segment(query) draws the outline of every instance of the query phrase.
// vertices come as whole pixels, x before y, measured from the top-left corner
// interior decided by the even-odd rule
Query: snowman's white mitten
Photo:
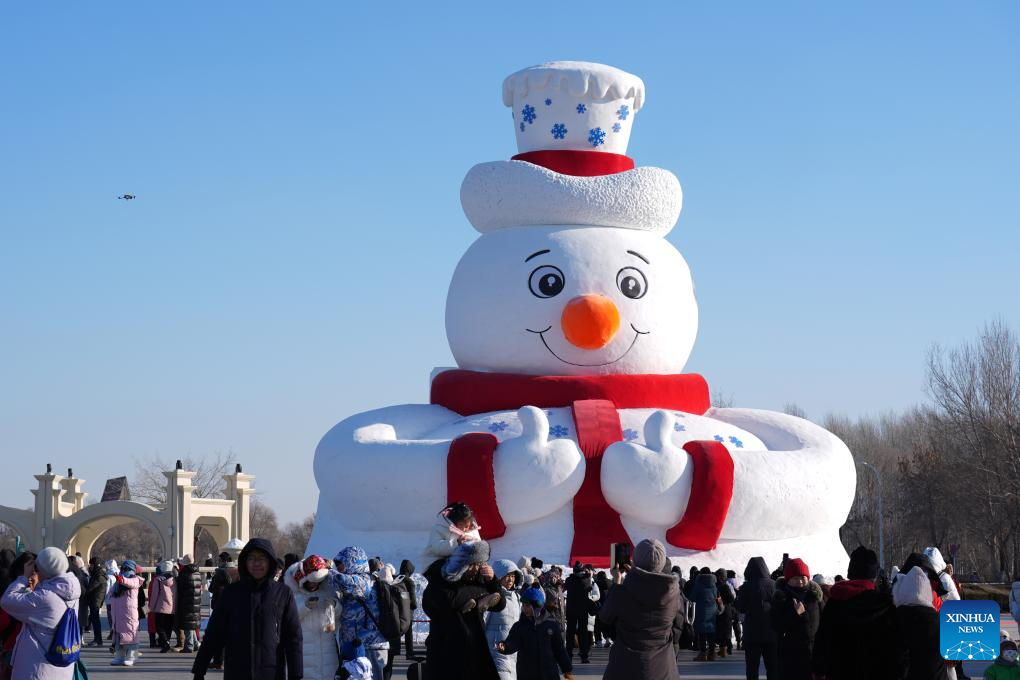
[[[677,523],[685,512],[691,491],[693,476],[693,469],[688,453],[671,442],[674,418],[670,413],[660,410],[650,416],[644,426],[646,446],[624,441],[614,443],[607,448],[603,457],[601,473],[602,491],[609,504],[624,517],[633,518],[649,525],[669,527]]]
[[[508,525],[532,521],[549,515],[570,502],[581,486],[585,473],[584,459],[576,443],[572,440],[563,438],[549,439],[549,423],[545,412],[537,407],[526,406],[517,411],[522,428],[522,435],[501,442],[495,452],[493,465],[497,505],[500,513]]]

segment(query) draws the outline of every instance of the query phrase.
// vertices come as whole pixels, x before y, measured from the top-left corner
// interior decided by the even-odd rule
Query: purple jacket
[[[49,579],[41,581],[34,591],[29,590],[27,579],[22,576],[15,580],[7,589],[0,601],[0,605],[10,615],[24,624],[15,644],[13,652],[13,678],[20,680],[72,680],[75,665],[64,667],[53,666],[46,661],[45,656],[56,627],[66,611],[70,608],[77,610],[81,589],[77,578],[71,573],[64,573]]]

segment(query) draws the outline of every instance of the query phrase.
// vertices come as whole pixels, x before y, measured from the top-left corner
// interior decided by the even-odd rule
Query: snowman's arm
[[[767,540],[809,535],[827,529],[840,527],[845,521],[854,498],[856,479],[855,465],[850,451],[838,437],[807,420],[781,413],[754,409],[712,408],[705,415],[743,429],[757,436],[766,445],[766,450],[733,450],[734,476],[733,496],[721,538]]]
[[[436,405],[399,405],[357,414],[339,423],[324,436],[317,447],[314,460],[314,470],[321,497],[327,501],[339,521],[360,531],[379,530],[429,530],[435,519],[435,512],[446,505],[447,457],[452,440],[423,440],[424,435],[461,418],[457,413]]]

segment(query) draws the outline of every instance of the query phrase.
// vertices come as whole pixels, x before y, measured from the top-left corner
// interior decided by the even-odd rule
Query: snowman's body
[[[632,537],[655,537],[664,542],[676,564],[733,568],[755,555],[764,556],[770,565],[778,564],[783,554],[800,555],[819,573],[834,574],[845,571],[846,559],[837,531],[845,519],[839,512],[852,501],[854,470],[848,452],[836,437],[807,421],[783,414],[743,409],[712,409],[704,416],[674,411],[673,443],[678,450],[688,441],[721,439],[735,460],[734,498],[716,549],[706,552],[670,547],[663,534],[671,523],[647,517],[657,491],[636,469],[620,471],[618,495],[633,502],[619,504],[624,526]],[[392,558],[430,559],[422,554],[434,517],[432,510],[446,503],[446,460],[451,440],[472,432],[490,432],[502,442],[521,436],[522,427],[516,411],[499,411],[464,417],[438,405],[403,405],[363,413],[340,423],[323,438],[315,459],[320,481],[320,507],[310,550],[325,554],[346,545],[382,546]],[[569,500],[542,518],[509,526],[505,535],[491,540],[494,558],[535,554],[552,563],[567,564],[573,527]],[[626,409],[618,412],[626,443],[646,445],[644,426],[656,409]],[[571,408],[552,408],[547,411],[550,438],[577,442]],[[520,503],[536,505],[545,489],[537,489]],[[604,492],[614,486],[607,476],[603,481]],[[619,459],[618,465],[625,468],[629,461]]]
[[[855,472],[852,458],[840,439],[803,419],[766,411],[709,408],[704,380],[681,376],[698,328],[697,306],[688,263],[664,237],[680,214],[680,183],[667,171],[644,167],[586,176],[573,165],[615,163],[624,155],[551,150],[521,161],[477,165],[466,178],[461,193],[467,215],[482,234],[463,256],[452,279],[446,310],[447,334],[460,371],[434,378],[432,404],[396,406],[356,415],[335,426],[321,441],[314,460],[321,501],[309,550],[326,553],[354,543],[392,559],[421,558],[436,511],[452,500],[480,499],[495,558],[535,555],[560,564],[578,556],[607,562],[610,542],[662,539],[675,562],[740,570],[756,554],[776,566],[784,553],[802,557],[815,572],[841,573],[848,560],[837,535],[853,501]],[[528,137],[536,120],[547,113],[554,137],[568,126],[554,121],[575,111],[587,119],[568,121],[572,129],[596,126],[600,115],[625,122],[644,100],[640,81],[613,68],[563,63],[512,75],[505,99],[522,112],[517,142],[527,151],[547,148]],[[604,541],[590,525],[594,516],[606,523]],[[452,375],[461,387],[453,399],[444,390]],[[571,542],[584,533],[585,552]],[[601,144],[593,127],[588,140]],[[563,173],[540,166],[552,162]]]

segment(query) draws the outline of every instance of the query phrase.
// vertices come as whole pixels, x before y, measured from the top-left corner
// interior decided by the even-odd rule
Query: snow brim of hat
[[[548,225],[582,225],[626,228],[653,232],[665,236],[676,223],[682,208],[682,190],[678,179],[669,171],[653,167],[640,167],[614,174],[587,177],[561,174],[529,162],[510,160],[478,164],[469,171],[461,186],[461,203],[466,216],[478,232],[485,233],[506,227]]]

